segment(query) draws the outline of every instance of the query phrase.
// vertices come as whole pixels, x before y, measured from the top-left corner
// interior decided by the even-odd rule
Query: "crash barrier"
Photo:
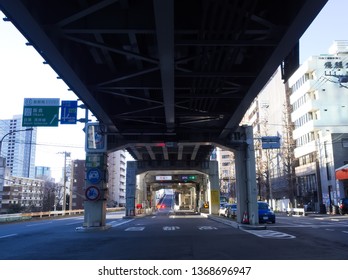
[[[0,222],[8,222],[22,220],[28,220],[34,218],[54,217],[68,215],[80,215],[84,213],[84,209],[79,209],[75,210],[57,211],[36,212],[26,213],[3,214],[0,214]],[[124,207],[118,207],[114,208],[106,208],[107,212],[112,212],[124,210]]]
[[[287,208],[286,213],[289,216],[296,215],[305,216],[306,214],[305,209],[303,208]]]

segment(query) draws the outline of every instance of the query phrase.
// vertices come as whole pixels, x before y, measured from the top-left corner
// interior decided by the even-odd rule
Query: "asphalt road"
[[[0,260],[6,260],[221,260],[335,260],[348,260],[348,216],[333,216],[325,215],[298,217],[277,216],[277,223],[267,225],[265,229],[243,229],[228,220],[217,220],[197,215],[173,215],[168,209],[159,212],[155,215],[127,219],[123,218],[124,213],[107,214],[107,223],[112,227],[103,231],[79,231],[75,229],[82,226],[83,217],[72,217],[21,222],[16,223],[0,224]]]

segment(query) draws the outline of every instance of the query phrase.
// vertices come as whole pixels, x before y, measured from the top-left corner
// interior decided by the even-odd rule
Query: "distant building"
[[[44,189],[44,181],[37,179],[10,176],[5,178],[2,194],[2,204],[1,213],[22,212],[32,212],[41,211],[43,205]]]
[[[10,168],[10,172],[12,176],[34,178],[35,176],[35,161],[36,143],[37,129],[33,127],[33,130],[27,131],[21,131],[29,128],[25,127],[22,127],[22,115],[16,115],[11,119],[1,120],[0,125],[0,139],[2,139],[1,148],[1,152],[0,156],[6,158],[6,166]]]
[[[323,204],[327,209],[331,209],[333,205],[337,205],[338,199],[342,197],[348,197],[348,178],[336,182],[335,170],[348,163],[348,68],[348,41],[335,41],[329,50],[329,54],[313,56],[307,59],[288,81],[291,92],[290,100],[292,108],[291,118],[295,126],[293,136],[296,143],[294,153],[298,163],[296,170],[297,187],[299,194],[303,199],[303,203],[314,202],[318,211]]]
[[[293,147],[288,145],[287,137],[291,131],[291,127],[287,127],[287,123],[290,113],[287,103],[286,89],[282,74],[280,66],[273,74],[267,83],[252,103],[243,118],[242,123],[253,127],[256,168],[258,195],[258,200],[268,200],[274,209],[288,207],[288,201],[283,206],[274,202],[278,200],[293,198],[294,194],[289,179],[291,171],[286,169],[287,164],[286,149],[293,149]],[[279,137],[279,147],[265,145],[268,143],[262,141],[265,140]]]
[[[71,208],[72,210],[79,209],[83,209],[84,207],[85,195],[85,191],[86,185],[85,187],[86,180],[85,182],[86,175],[85,164],[85,160],[73,160],[71,161],[72,169],[71,167],[72,172],[71,177],[70,184],[72,184],[71,204]]]
[[[46,179],[50,180],[51,176],[51,169],[50,167],[42,166],[35,166],[35,178],[42,179]]]
[[[220,195],[226,198],[227,201],[232,202],[236,202],[237,197],[236,194],[236,184],[235,163],[234,156],[233,152],[221,150],[220,148],[217,148],[216,153],[216,160],[218,161],[219,165],[220,190]]]
[[[126,154],[125,150],[119,150],[108,154],[108,185],[107,183],[108,189],[108,194],[107,205],[108,207],[125,206],[126,202]]]

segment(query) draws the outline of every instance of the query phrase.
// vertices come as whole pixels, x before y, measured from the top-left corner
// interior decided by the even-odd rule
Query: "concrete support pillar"
[[[210,161],[209,170],[209,179],[208,188],[209,208],[209,214],[216,214],[218,215],[220,204],[220,188],[219,181],[218,166],[218,162],[216,161]]]
[[[77,228],[77,230],[100,229],[105,229],[110,227],[106,225],[106,208],[107,190],[106,185],[107,175],[107,155],[104,153],[87,153],[86,158],[86,189],[85,193],[86,197],[86,201],[84,203],[84,222],[82,228]]]
[[[258,224],[257,192],[254,149],[252,127],[243,127],[246,137],[245,144],[240,149],[235,151],[235,159],[236,179],[237,201],[238,205],[237,212],[237,221],[241,223],[243,220],[244,213],[248,216],[249,223],[253,225]]]
[[[127,161],[126,182],[126,217],[130,217],[135,215],[135,210],[136,180],[136,173],[137,169],[136,162],[134,161]]]

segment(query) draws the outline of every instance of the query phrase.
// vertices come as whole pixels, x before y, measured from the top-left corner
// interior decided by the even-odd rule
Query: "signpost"
[[[23,127],[28,127],[47,126],[51,127],[52,126],[58,126],[59,104],[60,98],[25,98],[24,101],[23,117],[22,124]]]
[[[77,101],[62,101],[61,106],[60,124],[76,124],[77,120]]]

